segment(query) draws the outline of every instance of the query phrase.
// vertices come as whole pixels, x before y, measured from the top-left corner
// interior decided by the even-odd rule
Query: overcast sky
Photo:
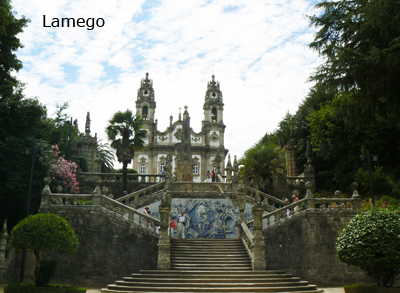
[[[224,99],[225,146],[232,155],[240,156],[267,132],[272,132],[288,111],[293,114],[308,92],[311,85],[307,79],[321,61],[308,47],[314,36],[315,30],[310,28],[306,16],[318,13],[312,8],[318,1],[308,0],[163,0],[159,1],[129,0],[11,0],[17,15],[24,15],[32,21],[19,37],[25,47],[17,52],[18,57],[23,63],[24,67],[18,75],[20,80],[26,83],[25,95],[29,97],[36,97],[49,109],[49,114],[53,117],[56,104],[69,103],[68,113],[79,120],[80,131],[84,132],[86,112],[91,112],[91,132],[105,139],[105,129],[107,122],[115,112],[130,109],[134,111],[140,81],[148,71],[153,83],[157,105],[155,117],[158,121],[158,129],[164,131],[169,124],[169,115],[177,120],[180,107],[187,105],[193,130],[200,133],[203,116],[203,106],[207,84],[213,73],[220,84]],[[63,17],[104,19],[104,26],[89,30],[84,27],[44,27],[43,16],[47,17],[45,25],[50,25],[53,19]]]

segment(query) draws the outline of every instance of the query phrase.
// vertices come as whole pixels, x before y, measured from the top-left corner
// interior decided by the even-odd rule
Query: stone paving
[[[320,288],[323,289],[325,293],[344,293],[344,291],[343,287],[338,287],[334,288]],[[87,293],[99,293],[101,292],[100,289],[92,288],[87,290]],[[4,293],[3,285],[0,285],[0,293]]]

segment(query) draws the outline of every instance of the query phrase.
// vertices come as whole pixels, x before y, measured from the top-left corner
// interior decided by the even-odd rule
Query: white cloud
[[[13,0],[13,6],[19,15],[25,14],[32,21],[20,37],[26,47],[17,54],[25,65],[18,78],[27,83],[26,96],[36,96],[53,111],[55,103],[70,102],[69,113],[80,121],[80,127],[83,132],[86,112],[91,111],[92,133],[97,132],[99,137],[105,137],[104,130],[108,121],[115,112],[129,108],[135,111],[135,101],[140,82],[148,70],[154,83],[157,108],[158,130],[164,130],[169,124],[169,117],[171,113],[177,120],[178,108],[188,104],[193,129],[200,132],[203,115],[202,107],[207,84],[213,72],[220,82],[225,104],[224,121],[227,126],[225,144],[232,154],[241,155],[267,132],[272,132],[288,110],[293,114],[308,91],[307,78],[319,62],[317,54],[308,49],[307,44],[314,38],[304,15],[311,14],[312,0],[287,0],[251,1],[227,0],[209,1],[187,0],[183,1],[169,0],[158,1],[130,0],[97,1],[93,0],[69,0],[46,1]],[[50,17],[83,17],[104,18],[106,26],[90,30],[83,28],[46,28],[42,26],[43,15]]]

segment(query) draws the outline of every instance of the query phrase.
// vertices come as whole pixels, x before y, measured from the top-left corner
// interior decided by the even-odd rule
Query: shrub
[[[67,255],[75,253],[79,243],[78,239],[74,231],[68,222],[62,218],[56,215],[49,213],[32,215],[19,222],[12,230],[10,242],[11,246],[17,249],[32,249],[36,257],[35,280],[36,286],[42,286],[44,285],[41,278],[39,278],[40,268],[40,252],[46,250],[52,250],[61,254],[67,254]]]
[[[340,234],[336,245],[336,249],[339,260],[350,265],[357,266],[364,270],[372,277],[379,287],[390,287],[393,285],[395,276],[399,273],[400,269],[400,212],[392,210],[384,210],[376,208],[371,209],[356,216],[346,225]]]
[[[400,293],[400,288],[387,288],[372,286],[363,285],[359,284],[353,284],[355,285],[348,286],[344,286],[344,289],[345,293]]]

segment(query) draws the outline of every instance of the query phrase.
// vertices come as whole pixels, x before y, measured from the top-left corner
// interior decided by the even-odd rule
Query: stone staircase
[[[290,292],[315,293],[324,291],[316,288],[316,286],[291,275],[279,270],[252,271],[250,259],[244,246],[239,240],[233,239],[171,239],[171,270],[143,270],[138,274],[134,274],[130,277],[126,277],[121,281],[116,281],[116,284],[108,285],[108,289],[102,289],[102,292],[124,293],[129,292]]]

